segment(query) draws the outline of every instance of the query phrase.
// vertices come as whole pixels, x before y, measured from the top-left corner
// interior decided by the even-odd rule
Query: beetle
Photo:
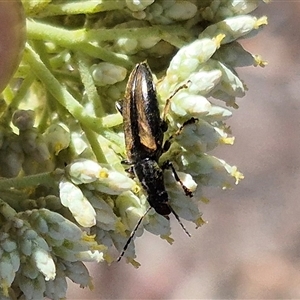
[[[126,163],[132,165],[131,169],[138,179],[147,195],[147,200],[150,206],[136,225],[126,243],[118,259],[118,262],[124,254],[137,229],[148,211],[152,208],[159,214],[167,218],[172,213],[176,218],[185,232],[190,236],[181,221],[179,217],[169,204],[169,199],[168,194],[165,188],[163,171],[168,168],[171,168],[175,178],[182,186],[186,195],[192,197],[192,193],[180,180],[171,162],[167,161],[161,166],[159,164],[159,159],[163,152],[168,150],[170,145],[169,139],[163,145],[164,133],[167,129],[167,124],[165,118],[165,110],[163,119],[160,116],[159,105],[155,86],[151,70],[146,62],[142,62],[137,64],[131,73],[129,77],[125,92],[124,99],[117,103],[117,108],[123,117],[123,122],[127,159]],[[174,92],[166,102],[166,107],[171,98],[181,87]]]

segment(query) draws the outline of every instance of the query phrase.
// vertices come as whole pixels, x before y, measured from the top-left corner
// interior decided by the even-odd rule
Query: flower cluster
[[[194,193],[193,199],[188,199],[170,170],[165,171],[165,183],[171,206],[181,219],[192,222],[198,227],[205,223],[199,210],[200,201],[207,202],[204,186],[213,186],[223,189],[232,187],[244,177],[235,167],[208,153],[219,145],[233,145],[234,139],[225,122],[232,114],[232,110],[238,108],[235,98],[244,96],[245,86],[236,73],[235,67],[265,65],[261,58],[248,52],[239,44],[238,39],[251,36],[267,23],[266,17],[257,18],[249,14],[263,1],[243,0],[182,1],[176,0],[68,1],[23,0],[27,31],[27,41],[21,63],[14,77],[2,93],[0,139],[0,299],[62,299],[66,296],[67,277],[84,287],[92,287],[91,280],[83,261],[91,261],[112,263],[123,249],[132,231],[149,206],[146,195],[137,179],[127,170],[122,117],[115,109],[115,102],[123,98],[128,76],[136,63],[146,60],[153,71],[161,110],[169,126],[164,138],[171,142],[169,150],[161,156],[160,164],[171,160],[182,183]],[[134,236],[139,237],[146,230],[172,243],[170,220],[150,209]],[[132,240],[123,257],[135,267],[139,267]]]

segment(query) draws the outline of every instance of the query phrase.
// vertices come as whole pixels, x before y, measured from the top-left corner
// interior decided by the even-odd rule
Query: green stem
[[[6,220],[8,220],[14,217],[17,213],[13,208],[0,198],[0,214],[5,217]]]
[[[40,117],[39,121],[38,126],[40,132],[44,132],[48,127],[49,113],[49,107],[48,105],[44,105],[39,117]]]
[[[51,67],[51,65],[49,59],[49,55],[47,52],[47,50],[44,42],[40,40],[35,40],[33,41],[32,42],[32,46],[35,51],[36,51],[40,58],[48,69],[51,71],[53,71]]]
[[[8,84],[2,93],[2,95],[7,105],[10,103],[11,103],[12,99],[13,99],[14,95],[13,91],[10,85]]]
[[[170,25],[135,28],[97,29],[93,30],[84,29],[68,30],[41,23],[35,21],[27,20],[27,37],[34,40],[52,41],[59,45],[69,49],[75,49],[98,58],[107,57],[114,60],[109,61],[131,69],[133,67],[125,55],[119,55],[98,46],[97,47],[93,46],[89,43],[94,41],[98,43],[104,41],[110,41],[117,40],[121,38],[129,38],[136,39],[140,38],[145,39],[152,37],[157,37],[168,42],[175,47],[179,48],[186,44],[186,40],[192,35],[186,29],[181,26]]]
[[[77,44],[84,42],[85,40],[86,29],[73,30],[69,30],[39,22],[27,19],[27,25],[26,23],[27,31],[27,39],[37,40],[52,41],[66,48],[70,48]]]
[[[45,9],[33,16],[36,17],[41,17],[61,15],[66,15],[87,14],[93,14],[99,12],[124,9],[125,8],[125,4],[124,0],[104,1],[106,2],[100,1],[84,1],[79,1],[67,3],[57,4],[49,4]]]
[[[92,57],[98,58],[104,61],[107,61],[117,65],[119,65],[129,69],[132,68],[132,64],[126,55],[117,54],[111,51],[105,49],[99,46],[95,46],[89,43],[86,37],[87,29],[73,30],[68,30],[37,22],[27,20],[27,35],[28,39],[37,40],[47,41],[51,41],[57,45],[65,48],[84,53]]]
[[[28,176],[12,178],[2,179],[0,181],[0,190],[5,189],[14,188],[18,189],[23,188],[27,188],[31,186],[37,186],[41,184],[48,186],[54,186],[56,183],[54,176],[54,172],[44,172],[46,173],[41,173],[33,175],[28,175]]]
[[[11,102],[9,106],[12,111],[16,110],[19,106],[22,100],[24,100],[25,97],[33,82],[35,78],[34,78],[33,74],[29,73],[22,82],[22,83],[14,97]]]
[[[64,50],[58,53],[55,56],[50,58],[50,63],[53,70],[64,68],[66,63],[67,57],[70,56],[69,50],[67,49]]]
[[[92,45],[92,44],[85,42],[80,44],[74,45],[71,49],[73,48],[75,50],[86,54],[92,57],[98,58],[104,61],[110,62],[110,63],[121,66],[128,69],[132,69],[133,68],[133,64],[126,55],[120,54],[116,54],[113,52],[109,50],[107,50],[101,47]]]
[[[24,99],[34,80],[35,79],[33,75],[29,73],[22,82],[22,84],[21,85],[12,99],[6,110],[4,115],[1,118],[1,123],[6,125],[11,121],[12,115],[13,112],[18,109],[20,102]]]
[[[123,119],[120,113],[114,113],[116,114],[111,114],[106,116],[102,118],[102,122],[103,128],[109,128],[117,126],[123,123]]]
[[[24,53],[24,58],[31,67],[31,69],[35,76],[41,80],[51,95],[64,107],[78,120],[83,124],[89,128],[91,128],[97,132],[101,132],[103,127],[102,120],[99,118],[91,117],[84,109],[68,91],[58,81],[44,64],[39,57],[27,43]]]
[[[84,85],[85,89],[89,102],[93,103],[93,107],[96,115],[97,117],[101,117],[104,116],[104,112],[102,104],[92,76],[90,72],[90,67],[88,63],[88,61],[84,56],[77,53],[76,57],[77,59],[78,70],[79,70],[83,85]]]
[[[150,27],[130,28],[104,29],[88,30],[85,35],[89,41],[96,41],[98,42],[103,41],[107,41],[118,40],[119,38],[138,39],[145,39],[155,37],[157,37],[168,42],[172,45],[178,48],[182,47],[186,42],[178,36],[182,36],[186,38],[190,37],[189,32],[181,26],[170,25],[172,26],[154,26]]]
[[[103,152],[96,135],[95,132],[84,126],[82,126],[82,128],[84,131],[88,140],[95,155],[99,163],[107,163],[107,161],[104,153]]]

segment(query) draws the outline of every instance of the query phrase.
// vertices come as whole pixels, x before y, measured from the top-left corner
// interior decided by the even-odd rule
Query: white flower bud
[[[17,245],[15,241],[9,238],[9,236],[6,232],[6,234],[2,233],[4,234],[1,234],[1,238],[0,247],[2,249],[6,252],[11,252],[17,249]]]
[[[12,119],[13,124],[21,130],[25,130],[33,127],[34,123],[35,116],[35,112],[32,110],[18,110],[14,112]]]
[[[88,150],[88,146],[86,142],[85,138],[83,138],[83,134],[82,132],[72,131],[71,134],[71,138],[72,148],[73,148],[76,155],[78,156],[82,154],[87,148]]]
[[[85,197],[79,188],[70,182],[63,179],[59,184],[60,196],[61,202],[64,206],[69,208],[77,222],[81,225],[85,227],[90,227],[96,224],[96,220],[95,218],[96,214],[94,209],[90,203]]]
[[[136,12],[137,11],[141,11],[145,9],[146,7],[151,5],[154,1],[155,0],[126,0],[126,4],[128,8],[132,11]]]
[[[242,67],[254,65],[255,67],[257,64],[257,62],[254,55],[253,55],[247,51],[237,42],[231,42],[233,43],[223,45],[219,48],[214,57],[216,59],[220,61],[224,64],[235,68],[238,67]]]
[[[200,119],[195,123],[186,125],[182,130],[180,134],[176,136],[176,141],[182,146],[186,149],[191,151],[195,153],[200,152],[207,152],[212,150],[218,146],[221,142],[223,137],[220,135],[220,131],[216,130],[216,128],[205,121]]]
[[[13,267],[14,272],[17,272],[19,270],[21,261],[20,262],[20,258],[18,250],[14,251],[9,253],[10,257],[10,260]]]
[[[148,213],[147,217],[147,221],[144,226],[146,230],[152,233],[152,234],[164,236],[170,236],[171,233],[170,222],[168,219],[163,216],[158,214],[153,209]]]
[[[220,90],[223,91],[228,94],[235,97],[243,97],[245,94],[245,90],[244,86],[242,82],[233,70],[231,70],[226,66],[220,62],[216,62],[216,66],[222,73],[222,79],[220,83]]]
[[[160,37],[147,37],[149,38],[140,39],[139,42],[139,47],[143,49],[148,49],[156,45],[161,39]]]
[[[179,1],[181,2],[176,2],[176,3],[166,10],[166,12],[165,16],[174,20],[179,21],[187,20],[192,18],[196,15],[197,11],[197,6],[189,1]]]
[[[188,90],[190,94],[194,94],[195,95],[199,93],[202,95],[206,95],[217,86],[221,79],[222,73],[220,70],[207,68],[205,65],[203,68],[201,68],[195,72],[190,75],[189,78],[190,83],[188,85]]]
[[[261,26],[267,24],[267,19],[264,17],[257,19],[256,17],[249,15],[242,15],[240,16],[235,16],[231,18],[227,18],[224,20],[207,27],[199,36],[199,38],[208,37],[215,37],[219,35],[224,35],[224,40],[223,38],[222,43],[229,43],[243,36],[248,34],[255,29],[257,29]]]
[[[41,248],[36,248],[38,249],[35,249],[32,255],[33,258],[39,271],[42,272],[45,277],[46,281],[55,279],[56,274],[56,270],[54,262],[49,252]]]
[[[104,261],[104,253],[100,251],[92,251],[88,250],[90,251],[84,251],[79,253],[78,258],[83,261],[86,262],[95,262],[99,263]]]
[[[143,205],[142,204],[140,199],[131,192],[128,191],[123,193],[118,196],[115,203],[118,208],[123,224],[125,224],[129,230],[132,230],[143,215],[145,212],[145,206]],[[137,237],[140,233],[141,234],[142,227],[138,228]]]
[[[211,107],[211,103],[204,97],[199,95],[192,95],[187,92],[182,91],[172,99],[171,105],[171,109],[176,115],[181,116],[185,116],[185,115],[197,117],[203,116],[207,115]]]
[[[26,174],[35,174],[39,172],[49,170],[47,171],[52,171],[54,167],[54,162],[51,158],[51,154],[50,153],[46,142],[44,136],[40,134],[36,128],[32,128],[20,132],[20,142],[23,150],[26,155],[25,160],[23,164],[23,169]]]
[[[65,273],[61,271],[65,267],[60,264],[58,264],[57,273],[56,277],[52,280],[46,282],[46,287],[45,294],[44,296],[48,297],[50,299],[61,299],[65,298],[67,289],[67,284],[66,275]]]
[[[211,58],[211,57],[216,51],[220,44],[219,39],[202,38],[195,41],[181,48],[173,58],[167,71],[166,77],[165,77],[160,85],[159,84],[158,91],[159,95],[163,98],[167,98],[169,96],[168,94],[171,88],[174,88],[176,84],[182,83],[188,80],[190,75],[195,71],[203,64]]]
[[[89,273],[87,268],[82,262],[76,261],[78,262],[71,262],[65,263],[66,270],[69,278],[74,282],[79,284],[83,287],[85,287],[91,285],[91,278],[89,275]]]
[[[0,166],[1,164],[0,172],[0,176],[7,177],[16,177],[19,173],[21,171],[22,165],[24,161],[24,154],[21,146],[16,135],[12,133],[8,133],[6,137],[5,132],[2,132],[3,135],[2,140],[2,146],[0,150]]]
[[[253,11],[257,8],[258,4],[258,1],[240,0],[232,0],[231,6],[236,14],[247,14]]]
[[[66,170],[69,176],[73,183],[78,185],[81,184],[86,183],[90,183],[95,181],[101,176],[101,172],[105,172],[105,170],[97,163],[91,160],[84,159],[80,159],[73,162],[66,167]]]
[[[110,170],[103,168],[103,172],[101,172],[99,179],[99,180],[94,182],[90,184],[91,188],[93,188],[98,191],[109,194],[114,195],[118,195],[124,191],[132,190],[136,189],[136,183],[126,175],[122,173],[112,170]]]
[[[97,226],[104,230],[115,230],[117,225],[119,221],[119,218],[118,218],[113,210],[113,207],[99,197],[95,196],[92,192],[86,191],[85,193],[89,200],[93,206],[96,212]]]
[[[35,228],[43,233],[46,233],[41,231],[41,229],[46,229],[45,222],[48,228],[47,232],[48,236],[56,240],[63,240],[76,241],[81,240],[82,232],[78,226],[61,215],[55,212],[44,209],[39,209],[34,213],[39,216],[34,218],[38,219],[36,223],[31,222],[32,226],[36,225]],[[40,243],[40,247],[44,248]],[[42,226],[39,225],[42,224]]]
[[[132,53],[132,54],[137,52],[138,41],[137,39],[127,38],[121,38],[117,40],[116,44],[118,48],[119,48],[121,52],[126,53]]]
[[[63,124],[52,124],[47,130],[44,135],[46,143],[47,143],[50,151],[56,155],[62,150],[67,148],[69,146],[70,142],[70,132],[68,128]]]
[[[45,286],[46,286],[45,280],[44,276],[40,273],[37,277],[30,277],[31,274],[29,272],[28,276],[19,276],[18,281],[20,288],[24,294],[25,295],[25,299],[43,299],[44,297]]]
[[[211,104],[211,108],[209,112],[203,119],[207,120],[208,122],[213,121],[223,121],[227,119],[232,116],[232,112],[229,110],[220,106],[212,105]]]
[[[6,253],[7,254],[2,255],[0,261],[0,278],[1,286],[5,280],[7,285],[11,285],[15,277],[16,271],[18,270],[15,270],[13,265],[11,261],[10,255]]]
[[[93,65],[92,68],[92,75],[97,85],[102,86],[108,85],[112,85],[116,83],[125,79],[127,72],[127,70],[123,67],[108,63],[104,62],[102,62],[97,65]]]
[[[30,256],[32,253],[32,241],[36,239],[38,235],[37,234],[34,230],[29,229],[25,229],[25,230],[22,235],[22,239],[19,242],[19,247],[23,254],[27,256]]]

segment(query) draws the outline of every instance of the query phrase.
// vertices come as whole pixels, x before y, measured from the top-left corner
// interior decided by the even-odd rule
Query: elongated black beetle
[[[163,145],[164,133],[167,129],[167,125],[165,119],[160,117],[160,113],[159,108],[156,91],[151,70],[145,61],[136,65],[130,75],[127,85],[124,98],[121,103],[117,103],[117,107],[123,117],[126,150],[128,159],[127,163],[132,165],[132,169],[139,180],[143,188],[147,194],[147,200],[151,206],[139,221],[127,241],[118,259],[118,262],[125,252],[138,227],[150,209],[154,208],[157,213],[166,217],[172,213],[176,218],[185,232],[190,236],[176,213],[169,204],[169,199],[165,187],[163,174],[163,170],[167,168],[171,168],[175,178],[180,183],[184,190],[186,195],[192,197],[192,192],[182,184],[172,164],[168,160],[160,167],[158,163],[160,157],[169,145]],[[180,86],[173,94],[170,98],[181,88]]]

